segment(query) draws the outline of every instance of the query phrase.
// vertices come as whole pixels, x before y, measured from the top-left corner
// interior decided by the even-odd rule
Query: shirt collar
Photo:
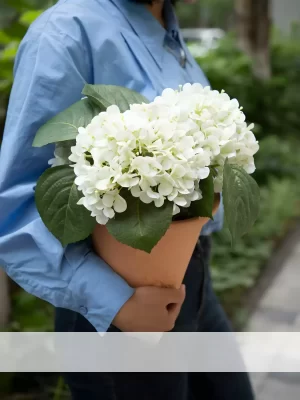
[[[167,30],[162,27],[161,25],[143,4],[135,3],[131,0],[110,0],[122,13],[135,32],[141,39],[156,62],[160,68],[162,68],[163,58],[165,50],[164,45],[166,34],[173,31],[179,31],[178,22],[172,5],[170,0],[165,0],[165,7],[164,11],[167,24]]]

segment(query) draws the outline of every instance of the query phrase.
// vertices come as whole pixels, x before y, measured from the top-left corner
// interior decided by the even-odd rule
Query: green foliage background
[[[273,74],[271,80],[264,82],[257,81],[251,72],[251,60],[237,49],[234,36],[228,35],[221,43],[219,48],[210,52],[198,61],[210,80],[212,86],[219,90],[223,89],[231,96],[239,100],[249,121],[255,123],[255,132],[260,142],[260,150],[256,157],[256,171],[254,176],[261,188],[261,206],[260,217],[250,232],[232,248],[230,244],[230,238],[226,225],[223,231],[214,235],[214,242],[212,262],[212,276],[215,289],[236,326],[241,327],[248,314],[242,311],[242,299],[249,288],[254,286],[279,240],[283,238],[295,219],[300,216],[300,99],[300,40],[281,37],[274,31],[271,49],[271,59]]]
[[[233,22],[234,6],[234,0],[200,0],[193,4],[189,4],[188,6],[182,2],[179,2],[177,8],[177,13],[179,17],[180,21],[181,27],[185,28],[198,27],[216,27],[221,28],[226,30],[231,27]]]

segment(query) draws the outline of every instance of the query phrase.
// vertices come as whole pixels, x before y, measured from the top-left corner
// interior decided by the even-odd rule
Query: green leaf
[[[240,237],[247,233],[256,220],[259,214],[260,195],[258,186],[254,179],[243,169],[238,166],[229,164],[227,160],[224,167],[223,184],[223,196],[225,216],[231,235],[233,243]]]
[[[208,217],[213,219],[212,213],[214,202],[214,191],[213,176],[211,172],[210,175],[204,180],[200,180],[200,189],[202,193],[202,199],[192,202],[190,208],[190,212],[194,217],[198,216],[199,217]]]
[[[113,105],[117,105],[122,113],[129,109],[131,104],[135,104],[148,103],[148,101],[145,97],[138,93],[127,88],[118,86],[108,85],[91,85],[87,84],[84,88],[82,93],[89,98],[99,106],[106,110],[109,106]]]
[[[172,221],[173,204],[167,201],[162,207],[158,208],[152,203],[150,204],[145,204],[138,198],[133,198],[129,191],[125,191],[120,194],[126,200],[128,209],[124,212],[116,215],[114,219],[110,220],[107,225],[108,231],[120,242],[134,248],[150,253],[154,246],[156,245],[166,232]]]
[[[96,224],[96,220],[90,216],[90,212],[84,206],[76,204],[82,196],[74,182],[75,178],[74,172],[72,168],[68,166],[59,166],[46,170],[37,183],[35,194],[35,199],[37,208],[42,220],[50,232],[60,241],[63,246],[86,239],[92,232]]]
[[[33,144],[34,147],[41,147],[50,143],[75,139],[78,134],[78,127],[86,127],[91,121],[100,111],[100,109],[86,98],[79,101],[53,118],[39,129],[35,137]]]

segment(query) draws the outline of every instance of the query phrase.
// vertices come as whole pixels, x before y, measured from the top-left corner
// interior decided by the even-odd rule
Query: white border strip
[[[231,333],[159,333],[155,334],[143,333],[139,334],[113,333],[102,334],[92,333],[0,333],[0,372],[67,372],[71,371],[82,372],[208,372],[241,372],[246,370],[250,372],[300,372],[300,332],[244,332],[235,334]]]

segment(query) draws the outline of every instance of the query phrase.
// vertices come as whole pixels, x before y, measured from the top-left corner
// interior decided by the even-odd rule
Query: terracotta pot
[[[93,234],[93,240],[94,248],[97,254],[133,287],[148,286],[153,286],[174,287],[179,288],[182,282],[189,262],[203,226],[208,222],[209,218],[204,218],[200,217],[182,221],[173,222],[167,232],[154,248],[150,254],[130,247],[119,242],[109,233],[105,226],[97,225]],[[214,210],[215,215],[220,201],[218,196],[215,201]]]

